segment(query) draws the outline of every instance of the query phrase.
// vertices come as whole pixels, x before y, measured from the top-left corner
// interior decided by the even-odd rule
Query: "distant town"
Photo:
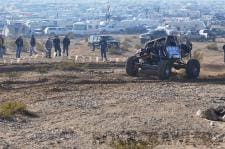
[[[79,1],[63,0],[65,1],[47,1],[41,0],[37,1],[27,0],[17,0],[19,1],[6,0],[0,8],[0,32],[6,37],[16,37],[20,35],[29,36],[33,34],[37,36],[62,35],[68,34],[77,36],[81,35],[102,34],[106,33],[125,34],[138,34],[151,32],[153,30],[166,30],[166,32],[178,32],[182,34],[186,34],[191,35],[196,33],[207,38],[206,30],[210,31],[216,28],[217,33],[224,33],[223,29],[225,22],[225,10],[223,1],[194,1],[194,0],[186,2],[185,0],[178,1],[174,0],[169,1],[165,0],[158,1],[154,0],[130,1],[108,0],[95,1],[91,0],[83,2]]]

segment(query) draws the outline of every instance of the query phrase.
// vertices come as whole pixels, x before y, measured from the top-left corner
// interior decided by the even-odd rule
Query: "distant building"
[[[25,36],[30,35],[31,31],[30,33],[30,28],[24,23],[17,21],[19,22],[13,22],[6,25],[5,24],[2,30],[3,35],[7,37],[9,36],[12,37],[16,37],[21,35]]]

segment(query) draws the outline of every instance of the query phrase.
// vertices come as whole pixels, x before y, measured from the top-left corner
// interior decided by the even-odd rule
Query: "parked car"
[[[73,24],[72,33],[76,36],[86,36],[94,34],[98,34],[100,33],[99,29],[99,25],[97,24],[86,23],[80,22],[75,23]]]
[[[200,29],[199,34],[205,37],[206,38],[208,39],[206,40],[211,40],[215,41],[216,38],[224,38],[225,36],[225,29],[217,28],[213,28],[211,29],[207,29],[201,30]]]
[[[167,32],[164,30],[150,30],[149,32],[142,34],[139,36],[140,40],[141,43],[144,44],[150,40],[155,40],[153,39],[159,38],[163,36],[167,36]]]
[[[100,45],[99,44],[102,38],[106,39],[107,43],[107,44],[109,48],[115,46],[113,47],[119,48],[120,46],[120,42],[115,39],[111,36],[107,35],[91,35],[88,39],[88,45],[93,48],[94,47],[99,48]]]
[[[43,35],[43,30],[41,29],[34,29],[33,33],[35,36],[39,36]]]
[[[143,25],[139,25],[137,26],[129,27],[125,29],[125,32],[128,34],[139,34],[147,32],[146,27]]]
[[[50,36],[59,35],[65,35],[69,33],[70,32],[67,28],[61,27],[48,27],[44,30],[44,34],[47,35],[52,35]]]
[[[125,32],[125,28],[121,26],[119,26],[116,24],[109,24],[105,26],[100,28],[100,32],[101,34],[114,33],[124,33]]]
[[[207,36],[203,35],[205,34],[200,34],[200,32],[196,31],[189,31],[187,32],[183,35],[192,41],[195,41],[202,42],[207,40]]]

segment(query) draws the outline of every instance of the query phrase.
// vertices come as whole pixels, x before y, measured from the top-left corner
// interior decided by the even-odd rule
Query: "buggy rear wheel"
[[[200,73],[200,64],[198,60],[194,59],[190,59],[187,64],[186,69],[186,73],[188,78],[193,79],[199,78],[198,77]]]
[[[158,76],[159,74],[159,79],[162,80],[166,80],[170,78],[172,71],[171,72],[172,67],[171,66],[171,62],[167,60],[163,60],[160,65],[159,68],[159,72]]]
[[[137,63],[138,61],[136,60],[138,60],[136,56],[131,56],[133,57],[129,57],[127,60],[126,65],[126,71],[129,76],[134,76],[134,77],[138,75],[138,68]]]

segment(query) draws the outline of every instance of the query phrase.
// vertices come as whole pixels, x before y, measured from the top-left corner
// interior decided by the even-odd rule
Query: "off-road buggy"
[[[158,75],[159,79],[164,80],[169,79],[172,73],[172,68],[176,69],[177,70],[182,69],[186,69],[186,74],[188,78],[194,79],[198,77],[200,72],[200,64],[198,60],[194,59],[192,59],[191,50],[192,52],[192,43],[187,39],[184,41],[178,40],[178,36],[166,36],[168,37],[157,38],[159,39],[152,40],[146,43],[145,47],[143,49],[139,49],[135,55],[128,58],[127,62],[126,63],[126,71],[128,75],[133,76],[138,76],[139,72],[139,71],[156,74]]]

